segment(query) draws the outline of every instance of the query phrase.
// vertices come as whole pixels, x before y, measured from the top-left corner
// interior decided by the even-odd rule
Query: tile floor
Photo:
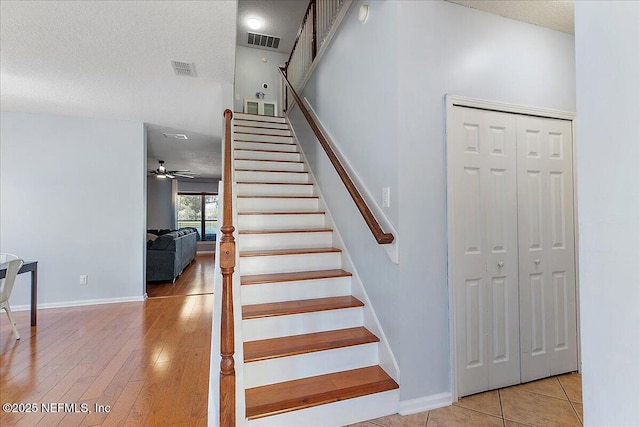
[[[555,426],[569,427],[582,425],[582,395],[580,374],[572,373],[478,394],[462,398],[451,406],[406,416],[394,415],[376,419],[350,426],[351,427],[446,427],[471,426],[486,427]]]

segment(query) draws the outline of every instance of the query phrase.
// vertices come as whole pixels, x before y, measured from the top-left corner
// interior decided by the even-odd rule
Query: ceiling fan
[[[178,177],[194,179],[193,173],[188,170],[175,170],[171,171],[167,170],[164,164],[164,160],[159,160],[159,167],[154,170],[150,170],[149,173],[155,175],[159,178],[163,179],[167,178],[172,179]],[[190,175],[184,174],[189,173]]]

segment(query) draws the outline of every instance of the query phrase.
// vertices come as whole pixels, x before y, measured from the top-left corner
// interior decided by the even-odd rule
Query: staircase
[[[244,378],[247,426],[340,426],[395,413],[398,405],[398,384],[378,365],[379,339],[363,326],[364,304],[352,296],[352,274],[343,269],[341,249],[333,247],[333,230],[326,225],[326,216],[288,125],[284,118],[235,113],[233,131],[240,260]]]

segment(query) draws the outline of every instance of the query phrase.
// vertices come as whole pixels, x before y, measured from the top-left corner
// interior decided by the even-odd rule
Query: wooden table
[[[24,262],[24,263],[18,273],[19,274],[30,272],[31,274],[31,326],[36,326],[37,320],[37,263],[39,262],[35,261]],[[0,270],[0,279],[5,277],[6,270],[2,269],[4,270]]]

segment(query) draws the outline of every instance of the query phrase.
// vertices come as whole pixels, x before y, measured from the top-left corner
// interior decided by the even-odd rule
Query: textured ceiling
[[[233,85],[236,41],[246,47],[247,18],[255,16],[264,22],[264,27],[253,31],[282,37],[278,52],[289,53],[308,4],[308,0],[168,0],[130,1],[0,0],[0,110],[129,120],[147,123],[149,168],[155,168],[159,159],[165,160],[168,169],[188,169],[204,177],[220,177],[220,144],[222,133],[222,100],[224,89]],[[453,2],[507,17],[571,33],[573,29],[573,1],[530,1],[448,0]],[[176,76],[170,65],[171,59],[195,63],[196,77]],[[190,138],[186,141],[165,138],[163,132],[186,134]]]
[[[140,121],[149,124],[149,156],[164,155],[170,169],[190,169],[205,176],[219,176],[219,150],[222,131],[222,88],[233,85],[235,54],[236,1],[13,1],[1,0],[0,8],[0,111],[43,113]],[[171,59],[194,63],[197,77],[176,76],[170,64]],[[168,131],[188,134],[189,141],[168,140],[161,134]],[[177,150],[179,154],[173,158],[166,148],[177,143],[189,146],[191,151]]]
[[[275,51],[288,54],[290,53],[305,12],[309,2],[306,0],[238,0],[237,45],[258,48],[247,43],[247,32],[250,31],[257,33],[281,37],[281,41],[278,49],[263,48],[264,50]],[[263,23],[263,27],[252,31],[247,24],[247,20],[253,17],[260,19]]]
[[[573,0],[448,0],[448,1],[484,11],[509,18],[552,29],[572,34],[574,33],[574,4]]]

